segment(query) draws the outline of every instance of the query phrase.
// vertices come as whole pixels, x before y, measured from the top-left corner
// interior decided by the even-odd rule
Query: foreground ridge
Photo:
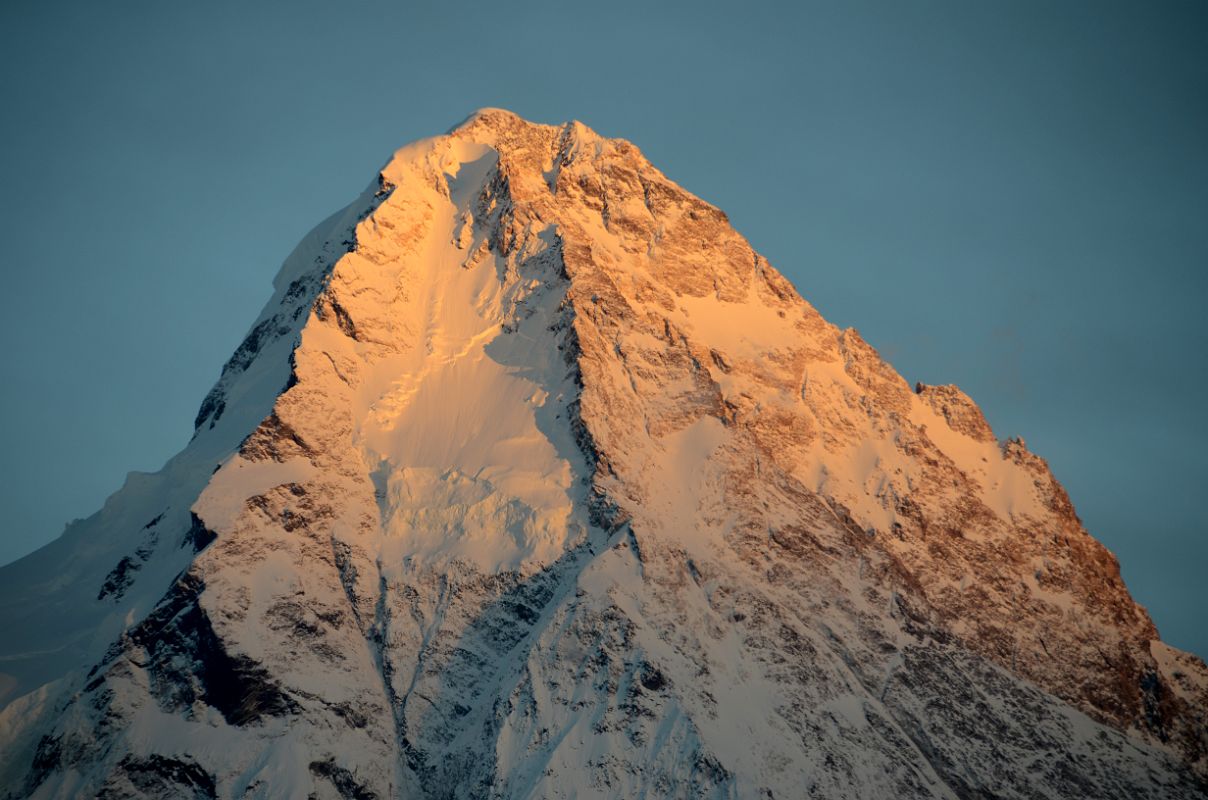
[[[0,796],[424,798],[617,797],[1203,797],[1208,776],[1208,670],[1200,659],[1167,646],[1123,585],[1115,558],[1086,532],[1048,466],[1018,439],[998,442],[978,407],[955,386],[910,386],[854,331],[831,326],[730,226],[725,214],[667,180],[630,142],[602,137],[579,123],[537,125],[501,109],[482,109],[446,134],[398,150],[367,191],[304,238],[276,276],[273,296],[201,405],[192,442],[155,475],[134,473],[100,511],[0,575]]]

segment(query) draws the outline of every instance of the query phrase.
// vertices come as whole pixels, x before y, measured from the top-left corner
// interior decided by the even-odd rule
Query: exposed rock
[[[994,442],[995,438],[981,411],[967,395],[954,385],[933,386],[917,383],[915,392],[926,401],[935,412],[944,418],[952,430],[983,442]]]

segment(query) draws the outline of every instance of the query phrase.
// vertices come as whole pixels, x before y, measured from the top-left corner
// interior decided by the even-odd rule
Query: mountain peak
[[[667,179],[628,141],[603,138],[578,123],[539,126],[500,109],[482,109],[446,134],[402,147],[360,197],[316,228],[284,263],[271,298],[200,408],[193,442],[158,474],[132,480],[98,513],[0,579],[0,783],[14,795],[389,796],[758,796],[895,797],[1012,796],[1195,797],[1208,770],[1208,672],[1200,660],[1167,647],[1125,589],[1115,559],[1085,531],[1046,463],[1013,440],[1000,447],[976,403],[954,386],[911,386],[854,330],[832,326],[710,205]]]
[[[450,129],[449,133],[465,128],[480,124],[491,125],[513,125],[517,123],[531,125],[535,124],[524,119],[519,115],[507,109],[487,106],[475,110],[459,123]]]
[[[478,130],[490,130],[497,131],[522,128],[541,129],[553,129],[577,131],[595,138],[601,137],[581,122],[574,120],[555,125],[533,122],[508,109],[493,107],[484,107],[476,110],[447,131],[447,135]]]

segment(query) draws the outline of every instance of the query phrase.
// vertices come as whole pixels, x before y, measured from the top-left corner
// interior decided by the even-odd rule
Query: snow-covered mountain
[[[360,198],[318,226],[283,264],[272,298],[202,404],[192,442],[157,474],[133,474],[96,515],[71,524],[62,538],[0,572],[0,796],[424,798],[618,797],[863,798],[1174,798],[1203,796],[1208,776],[1208,671],[1201,660],[1168,647],[1125,589],[1114,557],[1086,533],[1047,465],[1018,439],[999,443],[975,404],[955,386],[910,386],[855,332],[830,325],[709,205],[668,180],[629,142],[603,138],[580,124],[536,125],[502,110],[482,110],[449,133],[400,149]]]

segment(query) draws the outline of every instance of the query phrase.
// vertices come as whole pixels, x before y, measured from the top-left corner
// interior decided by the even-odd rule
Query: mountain
[[[578,123],[546,127],[488,108],[447,133],[400,149],[363,194],[308,235],[281,267],[272,297],[201,406],[192,442],[157,474],[133,474],[96,515],[70,524],[61,539],[0,571],[0,787],[11,797],[462,798],[578,797],[905,798],[1202,798],[1208,782],[1208,671],[1201,660],[1163,644],[1146,612],[1129,597],[1114,557],[1084,530],[1062,487],[1022,440],[998,441],[977,406],[955,386],[910,386],[854,331],[831,326],[730,225],[724,213],[667,180],[630,142],[602,137]]]

